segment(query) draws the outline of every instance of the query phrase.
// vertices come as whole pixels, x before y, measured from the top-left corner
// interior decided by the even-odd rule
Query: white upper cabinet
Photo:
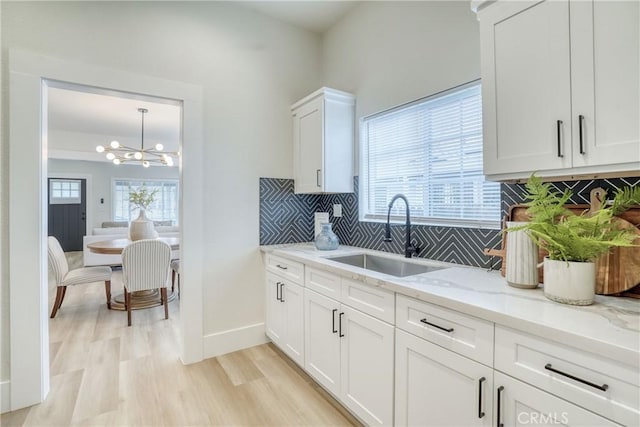
[[[296,103],[292,107],[294,135],[294,171],[295,193],[353,192],[354,115],[355,97],[348,93],[326,88],[322,88]]]
[[[535,2],[500,1],[479,11],[481,37],[484,133],[484,173],[491,179],[527,178],[534,170],[543,176],[560,176],[640,170],[640,34],[640,10],[638,2],[619,2],[547,0]]]
[[[573,155],[573,166],[603,165],[635,161],[638,170],[640,159],[640,1],[576,1],[571,3],[571,31],[572,95],[574,139],[577,143],[578,155]],[[580,144],[580,127],[582,127],[582,144]]]

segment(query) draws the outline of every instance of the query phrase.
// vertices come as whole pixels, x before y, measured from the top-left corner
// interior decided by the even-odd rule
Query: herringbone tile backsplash
[[[313,212],[329,212],[334,231],[342,244],[395,253],[403,253],[404,225],[392,226],[393,241],[389,243],[383,242],[384,228],[383,223],[363,222],[358,221],[358,177],[354,177],[354,193],[314,195],[295,195],[293,180],[285,179],[260,178],[260,244],[265,245],[285,243],[311,242],[314,236]],[[420,257],[454,263],[495,269],[500,268],[500,259],[482,254],[484,248],[496,248],[500,246],[501,238],[500,231],[471,228],[413,225],[413,238],[419,242],[421,247]],[[560,191],[570,187],[574,195],[570,203],[588,203],[591,189],[601,187],[612,193],[619,187],[640,185],[640,178],[618,178],[614,179],[555,182],[551,184]],[[503,216],[507,212],[510,205],[524,202],[525,187],[521,184],[501,184]],[[342,204],[344,216],[337,218],[332,216],[333,204]]]

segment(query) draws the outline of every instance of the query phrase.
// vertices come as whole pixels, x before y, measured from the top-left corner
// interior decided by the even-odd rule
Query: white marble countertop
[[[545,298],[541,289],[519,289],[509,286],[499,272],[433,261],[412,259],[411,262],[446,267],[441,270],[400,278],[332,261],[330,257],[362,253],[368,253],[407,260],[399,255],[341,245],[336,251],[319,251],[310,243],[267,246],[260,247],[263,252],[269,252],[346,277],[475,316],[502,325],[558,341],[581,349],[585,349],[636,367],[640,362],[640,300],[629,298],[597,296],[594,305],[580,307],[556,303]]]

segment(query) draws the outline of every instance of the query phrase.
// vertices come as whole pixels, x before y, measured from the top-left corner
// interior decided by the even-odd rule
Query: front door
[[[56,237],[60,243],[64,252],[73,251],[83,251],[83,237],[86,231],[86,179],[49,178],[48,207],[48,235]]]

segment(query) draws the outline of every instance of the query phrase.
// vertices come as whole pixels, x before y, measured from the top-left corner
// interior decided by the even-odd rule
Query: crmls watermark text
[[[525,425],[565,425],[569,423],[568,413],[564,412],[558,413],[552,412],[548,413],[528,412],[518,412],[517,418],[519,423]]]

